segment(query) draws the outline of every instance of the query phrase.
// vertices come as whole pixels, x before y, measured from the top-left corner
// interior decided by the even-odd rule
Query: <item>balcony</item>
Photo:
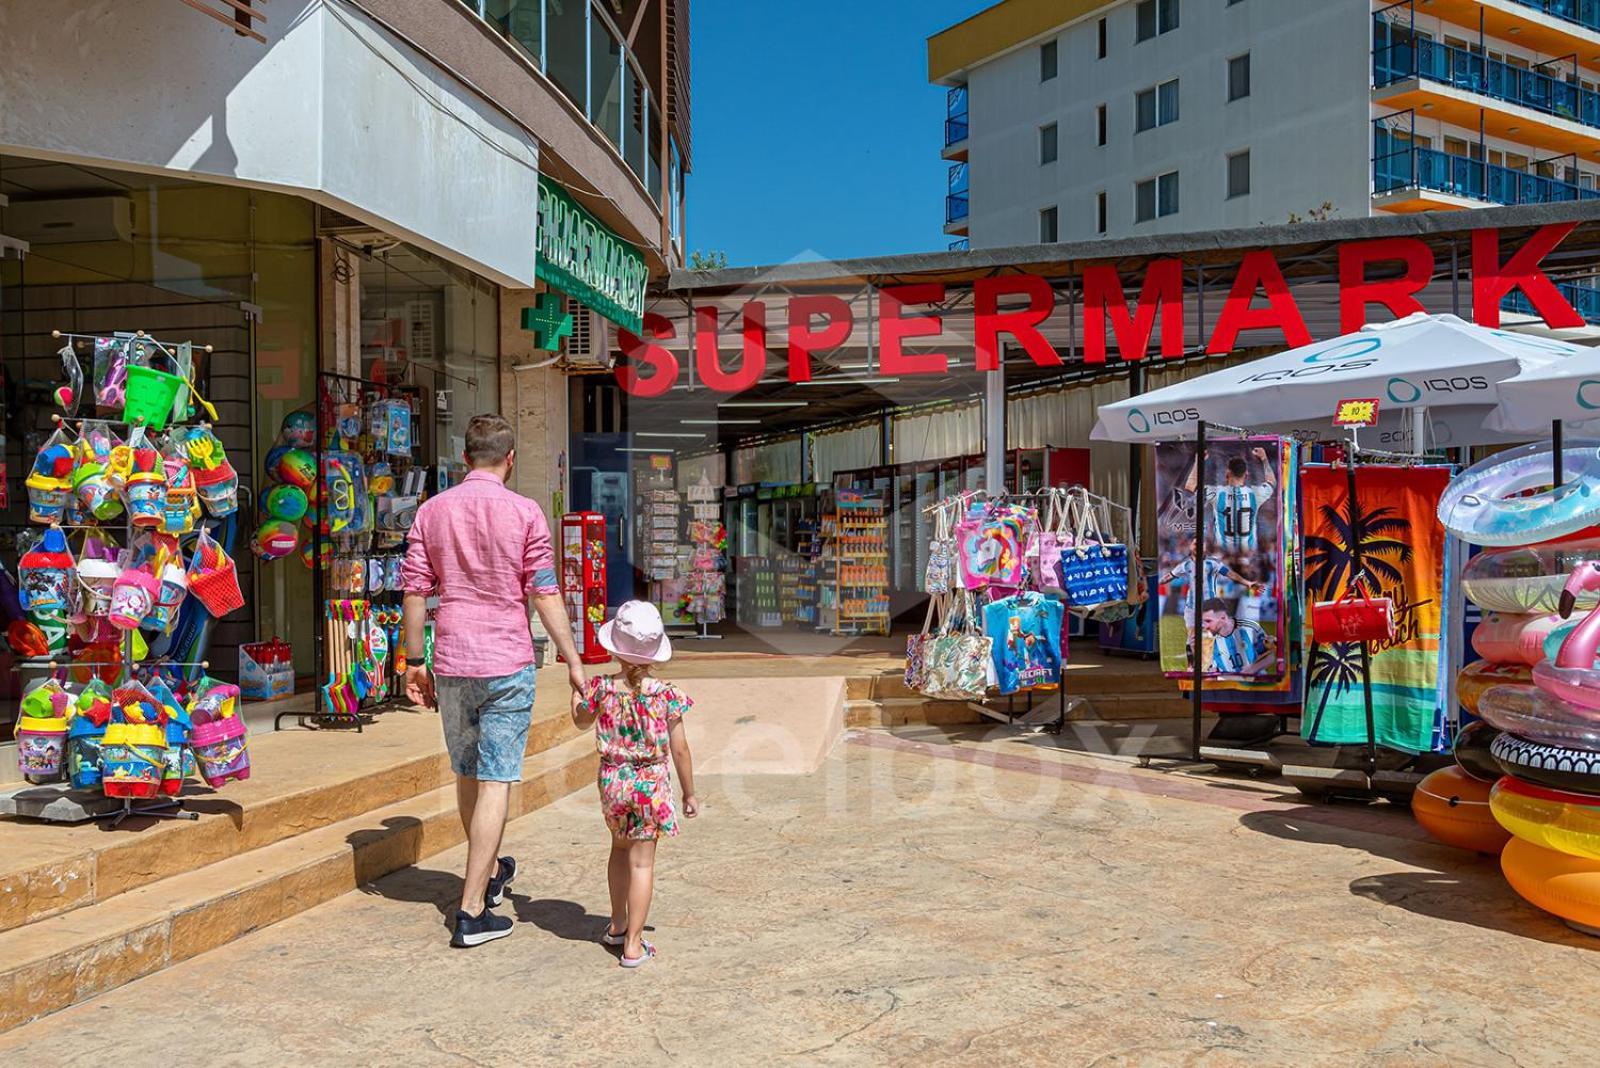
[[[1481,117],[1486,135],[1547,150],[1551,155],[1577,153],[1589,157],[1600,149],[1600,94],[1543,71],[1524,69],[1436,41],[1413,38],[1378,46],[1373,52],[1374,102],[1397,110],[1412,109],[1423,115],[1470,129],[1478,128]],[[1403,27],[1390,27],[1392,32],[1404,33]]]
[[[1374,161],[1374,195],[1377,207],[1392,212],[1462,209],[1492,204],[1521,205],[1600,199],[1600,192],[1563,181],[1425,148],[1405,147],[1378,155]]]
[[[1600,0],[1511,0],[1520,6],[1536,10],[1557,19],[1579,25],[1591,30],[1600,31]]]
[[[948,250],[953,252],[962,251],[970,251],[970,238],[960,238],[948,243]]]
[[[949,194],[946,198],[946,214],[945,219],[947,227],[965,222],[969,214],[969,200],[967,192],[956,194]]]
[[[947,95],[947,115],[944,125],[944,141],[942,155],[946,160],[965,160],[967,156],[967,142],[969,134],[969,115],[967,87],[957,86],[950,89]]]
[[[1600,324],[1600,289],[1590,285],[1570,283],[1557,283],[1557,289],[1587,323]],[[1538,313],[1519,288],[1510,294],[1501,302],[1503,311],[1538,317]]]

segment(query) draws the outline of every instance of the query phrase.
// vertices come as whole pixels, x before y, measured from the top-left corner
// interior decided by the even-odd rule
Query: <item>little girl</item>
[[[580,730],[593,724],[601,760],[598,783],[603,814],[613,839],[607,866],[612,915],[601,940],[608,946],[622,945],[620,964],[626,968],[637,968],[655,955],[655,947],[642,937],[652,896],[656,839],[679,834],[667,759],[669,750],[683,788],[683,815],[693,819],[700,808],[694,792],[692,757],[681,720],[693,703],[673,685],[650,676],[652,666],[670,660],[671,649],[659,611],[650,603],[633,600],[620,606],[614,619],[598,629],[599,643],[621,662],[619,672],[593,679],[583,700],[574,707],[573,720]]]

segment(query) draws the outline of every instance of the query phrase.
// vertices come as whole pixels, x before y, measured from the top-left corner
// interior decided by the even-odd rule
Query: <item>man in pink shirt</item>
[[[491,414],[474,416],[466,428],[464,457],[471,471],[461,484],[425,501],[417,511],[403,567],[405,636],[408,655],[406,692],[415,704],[438,707],[457,787],[458,806],[469,848],[460,907],[454,922],[453,946],[475,946],[510,934],[513,920],[493,915],[517,871],[514,857],[497,857],[507,816],[510,783],[520,781],[535,692],[535,658],[528,613],[529,599],[568,667],[574,705],[582,699],[586,681],[560,594],[550,530],[539,505],[506,487],[515,460],[513,428],[502,416]],[[424,662],[424,636],[428,597],[437,595],[432,673]]]

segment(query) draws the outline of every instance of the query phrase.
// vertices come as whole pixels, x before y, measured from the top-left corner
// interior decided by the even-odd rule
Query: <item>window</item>
[[[1135,222],[1144,222],[1178,213],[1179,205],[1178,185],[1179,177],[1178,172],[1174,171],[1135,184]]]
[[[1103,103],[1097,106],[1097,145],[1106,146],[1108,139],[1108,124],[1107,105]]]
[[[1039,148],[1040,164],[1044,165],[1056,162],[1058,155],[1057,123],[1050,123],[1039,128]]]
[[[1096,233],[1105,234],[1108,228],[1108,202],[1106,190],[1097,193],[1096,220]]]
[[[1136,7],[1136,41],[1141,42],[1176,29],[1179,24],[1179,0],[1141,0]]]
[[[1177,121],[1179,114],[1179,81],[1174,79],[1155,87],[1136,93],[1136,132],[1141,132]]]
[[[1232,101],[1250,96],[1250,53],[1232,58],[1228,62],[1228,101]]]
[[[1059,240],[1058,231],[1058,212],[1056,207],[1052,206],[1042,209],[1039,214],[1040,218],[1040,243],[1054,243]]]
[[[1058,75],[1058,44],[1054,39],[1041,45],[1039,50],[1040,68],[1040,78],[1041,82],[1053,79]]]
[[[1249,149],[1227,156],[1227,195],[1229,199],[1248,195],[1250,191],[1250,154]]]
[[[1097,58],[1102,59],[1106,58],[1108,53],[1108,19],[1102,16],[1098,21],[1097,28]]]

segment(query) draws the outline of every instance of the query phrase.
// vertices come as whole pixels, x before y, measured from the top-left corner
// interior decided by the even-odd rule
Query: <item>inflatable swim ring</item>
[[[1595,798],[1549,790],[1523,783],[1511,777],[1505,777],[1491,789],[1489,797],[1490,810],[1500,826],[1516,837],[1541,847],[1574,856],[1600,860],[1600,805]]]
[[[1551,545],[1523,546],[1485,550],[1473,556],[1463,570],[1462,585],[1467,597],[1475,604],[1488,611],[1511,613],[1549,613],[1558,611],[1562,592],[1573,569],[1581,563],[1600,560],[1600,541],[1587,540]],[[1600,590],[1586,592],[1578,598],[1577,607],[1587,609],[1600,605]]]
[[[1458,673],[1456,684],[1458,702],[1469,714],[1479,716],[1479,706],[1482,694],[1491,687],[1504,684],[1531,684],[1532,679],[1531,670],[1527,664],[1501,664],[1481,659],[1469,665]]]
[[[1508,685],[1489,688],[1480,702],[1480,718],[1493,727],[1539,744],[1600,752],[1600,711],[1574,706],[1533,685]]]
[[[1458,767],[1469,776],[1487,783],[1492,783],[1499,779],[1503,774],[1490,753],[1492,742],[1499,732],[1494,726],[1481,722],[1470,723],[1460,731],[1452,748],[1452,753]]]
[[[1488,806],[1491,784],[1471,777],[1457,767],[1445,767],[1431,773],[1418,784],[1412,799],[1412,810],[1419,824],[1434,838],[1449,845],[1485,853],[1499,853],[1511,836],[1495,819]]]
[[[1440,500],[1437,516],[1447,529],[1469,543],[1490,546],[1513,546],[1548,540],[1576,532],[1600,520],[1600,444],[1588,442],[1570,444],[1563,450],[1563,485],[1552,488],[1553,446],[1547,441],[1500,452],[1471,467],[1453,479]]]
[[[1497,663],[1533,666],[1544,659],[1543,643],[1546,637],[1564,621],[1558,614],[1491,614],[1473,630],[1471,647],[1483,659]]]
[[[1566,854],[1514,837],[1501,853],[1502,872],[1514,890],[1534,906],[1584,928],[1600,927],[1600,862]]]
[[[1491,745],[1492,756],[1506,773],[1529,783],[1553,789],[1600,796],[1600,752],[1534,742],[1509,733],[1501,733]]]
[[[1533,673],[1534,682],[1543,690],[1573,705],[1600,710],[1600,672],[1594,665],[1600,649],[1600,609],[1592,610],[1563,641],[1555,660],[1536,663]],[[1570,616],[1580,594],[1600,589],[1600,562],[1585,562],[1575,567],[1561,594],[1560,613],[1562,617]]]

